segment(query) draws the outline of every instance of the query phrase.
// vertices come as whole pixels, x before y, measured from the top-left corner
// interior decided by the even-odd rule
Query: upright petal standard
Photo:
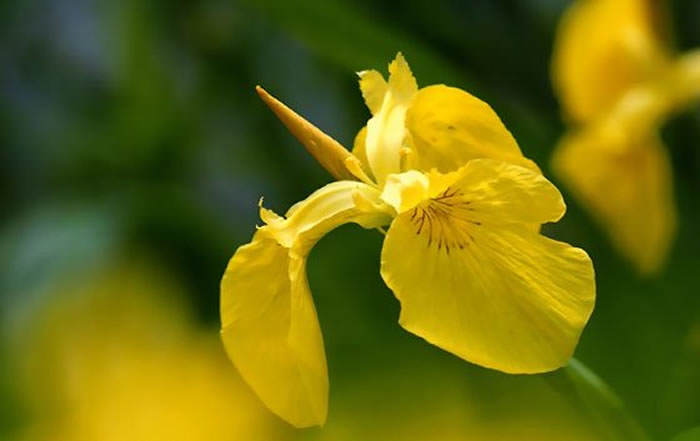
[[[369,229],[388,226],[381,256],[381,275],[401,304],[400,324],[410,332],[470,362],[509,373],[538,373],[554,370],[568,363],[595,303],[594,267],[585,251],[538,234],[541,224],[560,220],[566,209],[560,193],[540,172],[537,166],[523,156],[516,142],[489,105],[462,90],[438,84],[420,89],[401,53],[389,66],[389,80],[376,71],[360,71],[360,89],[372,116],[356,138],[352,153],[259,88],[257,92],[308,150],[338,181],[327,185],[292,207],[283,218],[261,207],[263,223],[249,244],[240,246],[229,263],[221,284],[222,338],[231,360],[268,408],[298,428],[323,424],[327,415],[328,376],[322,338],[305,271],[306,259],[317,239],[337,226],[351,221]]]

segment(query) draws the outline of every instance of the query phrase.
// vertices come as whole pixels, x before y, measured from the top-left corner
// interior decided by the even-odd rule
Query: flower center
[[[414,226],[416,234],[427,239],[427,247],[436,246],[439,251],[444,249],[447,254],[456,249],[463,249],[475,241],[472,233],[474,228],[480,226],[481,222],[473,220],[474,208],[470,206],[471,202],[459,188],[448,188],[437,196],[422,203],[412,209],[410,220]]]

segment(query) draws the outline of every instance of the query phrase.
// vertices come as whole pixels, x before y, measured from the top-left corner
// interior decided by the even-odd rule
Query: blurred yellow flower
[[[31,329],[19,342],[21,349],[16,357],[21,367],[21,392],[27,401],[31,422],[21,439],[26,440],[85,441],[89,440],[112,441],[134,440],[207,441],[240,439],[266,441],[281,439],[284,428],[268,413],[234,372],[214,335],[195,328],[182,305],[179,288],[165,275],[140,265],[119,268],[93,279],[74,281],[51,293],[53,302],[33,319]]]
[[[552,70],[553,84],[572,129],[560,142],[553,156],[553,169],[594,217],[608,232],[615,247],[643,273],[653,273],[661,267],[675,233],[676,211],[673,197],[671,168],[666,150],[659,137],[658,129],[670,113],[682,108],[700,94],[700,50],[675,57],[662,37],[660,13],[661,3],[648,0],[578,0],[565,14],[560,24],[554,49]]]
[[[438,84],[420,89],[401,53],[389,66],[388,82],[377,70],[360,72],[360,89],[373,116],[357,136],[353,154],[258,87],[260,96],[310,152],[339,181],[328,184],[294,206],[282,217],[262,207],[259,212],[265,225],[258,228],[251,242],[239,248],[231,259],[221,282],[222,338],[229,355],[243,377],[272,411],[297,427],[323,424],[327,415],[328,375],[322,338],[305,271],[306,259],[313,245],[328,231],[350,221],[369,229],[388,226],[381,257],[381,275],[401,303],[400,324],[409,331],[470,362],[509,373],[535,373],[553,370],[567,363],[593,308],[595,293],[593,266],[585,251],[539,235],[540,224],[560,220],[566,208],[560,194],[531,161],[523,157],[518,145],[496,114],[486,103],[459,89]]]

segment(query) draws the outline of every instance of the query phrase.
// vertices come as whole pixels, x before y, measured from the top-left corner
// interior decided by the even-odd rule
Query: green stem
[[[599,433],[600,441],[649,441],[650,439],[639,424],[628,412],[619,397],[595,374],[578,360],[572,359],[566,367],[546,376],[548,380],[554,389],[568,397],[575,397],[581,411],[591,419]]]

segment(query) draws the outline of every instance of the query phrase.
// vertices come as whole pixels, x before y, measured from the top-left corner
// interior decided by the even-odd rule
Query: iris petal
[[[383,183],[388,174],[400,172],[401,158],[400,151],[404,145],[406,137],[405,119],[406,111],[411,100],[417,89],[417,83],[404,57],[399,53],[389,66],[390,75],[387,88],[381,106],[367,124],[366,147],[366,154],[372,173],[379,183]]]
[[[423,173],[413,170],[399,174],[390,175],[383,190],[382,199],[401,213],[413,208],[421,202],[430,199],[449,201],[450,194],[458,192],[460,196],[469,199],[461,202],[468,202],[471,215],[491,224],[516,223],[539,224],[558,221],[564,214],[566,207],[561,195],[554,185],[541,174],[517,165],[490,159],[473,159],[458,171],[444,174],[436,172]]]
[[[374,178],[367,156],[366,149],[366,145],[367,127],[365,126],[358,132],[354,139],[352,153],[359,161],[365,174],[371,179],[374,180]]]
[[[322,337],[305,270],[307,257],[312,247],[324,234],[343,223],[352,222],[371,228],[388,223],[389,218],[382,212],[377,190],[358,182],[340,181],[324,187],[290,209],[287,219],[275,215],[268,210],[261,209],[261,215],[269,224],[259,228],[251,242],[239,248],[230,261],[221,283],[221,304],[222,338],[228,354],[246,381],[273,412],[297,427],[304,427],[323,424],[326,418],[328,387],[327,369]],[[374,211],[364,211],[356,206],[355,200],[364,200],[363,207],[371,207]],[[377,201],[373,205],[366,201]]]
[[[558,219],[564,210],[557,190],[538,174],[521,167],[488,160],[475,160],[459,171],[459,177],[440,193],[398,216],[388,231],[382,251],[381,274],[401,303],[400,323],[407,330],[448,351],[476,364],[510,373],[533,373],[553,370],[565,364],[572,354],[581,332],[593,309],[595,290],[592,262],[584,251],[542,236],[532,230],[532,223]]]
[[[243,377],[271,410],[295,426],[304,427],[323,423],[326,417],[328,384],[326,361],[320,329],[304,272],[303,258],[293,255],[268,235],[266,229],[257,232],[251,243],[240,248],[230,262],[222,282],[222,298],[221,302],[222,336],[227,352]],[[291,328],[301,322],[305,325],[303,332],[290,332]]]
[[[376,114],[381,108],[388,87],[387,83],[381,74],[375,70],[367,70],[357,73],[360,79],[359,83],[362,94],[366,104],[372,114]]]
[[[410,132],[415,156],[413,167],[425,171],[435,168],[443,173],[454,171],[466,164],[469,160],[477,158],[491,158],[513,163],[537,170],[537,166],[531,161],[524,158],[515,140],[497,115],[489,105],[461,89],[440,85],[424,87],[415,96],[406,114],[406,126]]]

